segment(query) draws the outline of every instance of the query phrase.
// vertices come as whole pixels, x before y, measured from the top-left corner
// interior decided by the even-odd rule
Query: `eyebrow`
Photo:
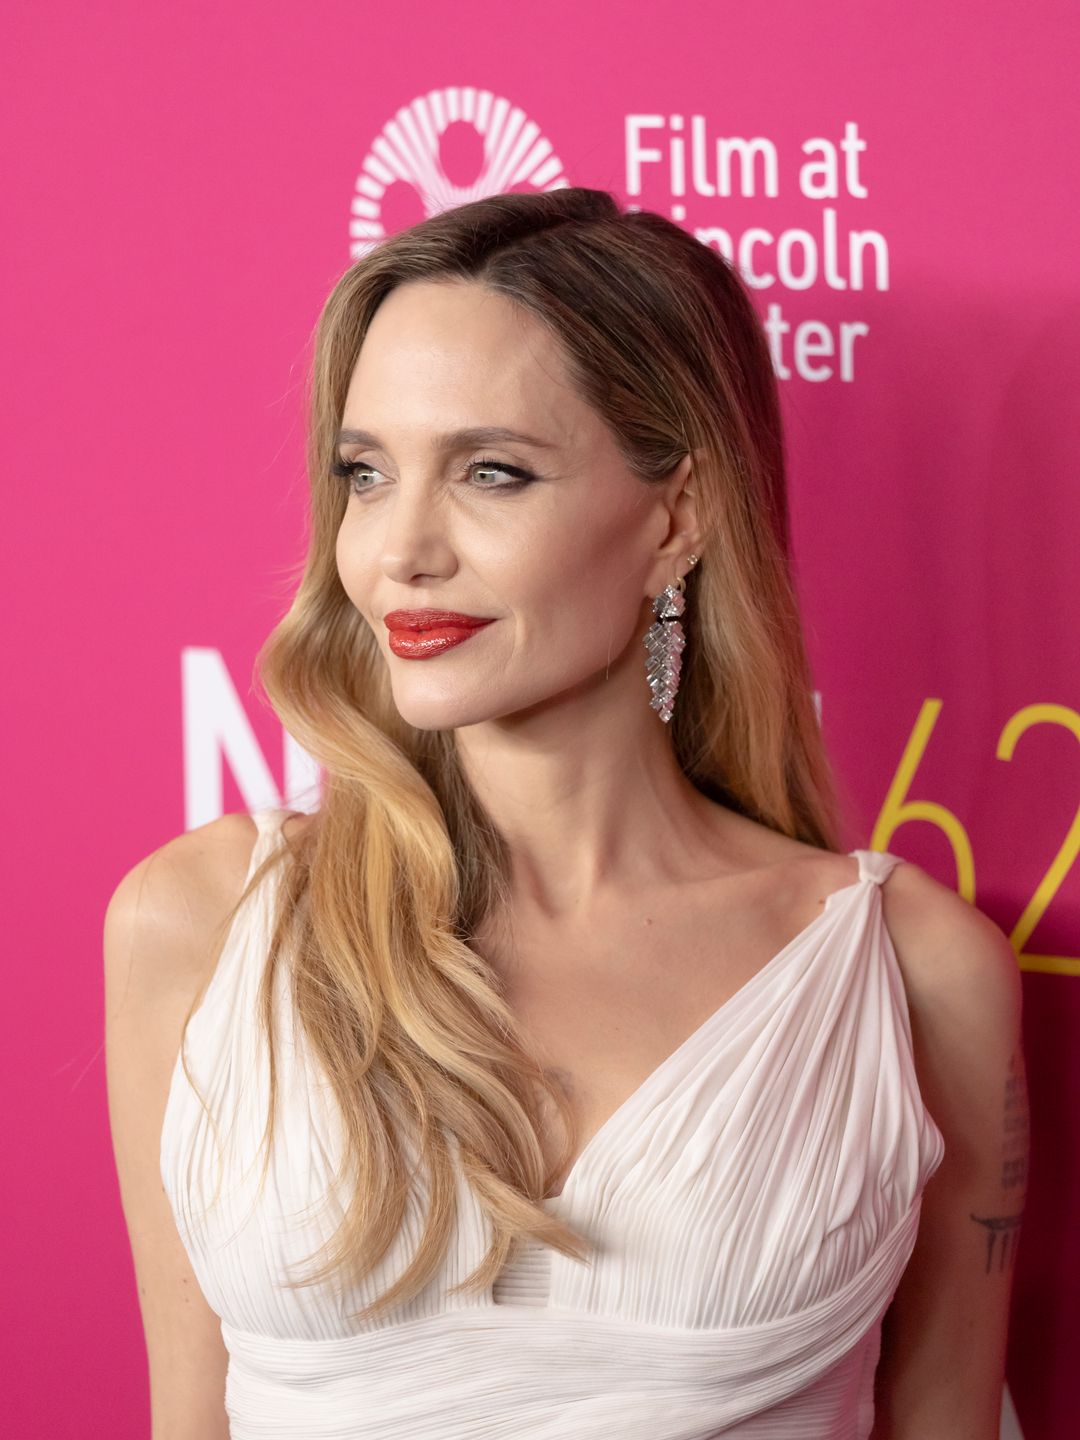
[[[556,449],[554,443],[504,427],[492,426],[463,428],[435,435],[433,442],[436,449],[447,453],[459,449],[504,443],[517,443],[540,449]],[[345,428],[338,432],[337,444],[357,444],[375,448],[383,448],[381,440],[373,433],[361,429]]]

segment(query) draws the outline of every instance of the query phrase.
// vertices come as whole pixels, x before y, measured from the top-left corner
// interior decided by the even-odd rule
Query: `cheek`
[[[369,598],[365,578],[368,572],[367,562],[355,534],[346,523],[339,529],[335,545],[335,557],[339,578],[346,595],[356,608],[365,614]]]
[[[560,554],[536,547],[520,559],[512,576],[508,577],[506,593],[515,612],[517,641],[535,662],[548,653],[560,668],[577,660],[603,663],[633,640],[640,619],[643,602],[634,559],[625,549],[597,547],[593,535],[585,544],[579,538]]]
[[[499,562],[507,596],[518,613],[521,636],[550,642],[553,637],[577,653],[601,650],[606,654],[612,645],[621,646],[633,635],[645,599],[640,585],[643,526],[640,514],[618,505],[604,505],[605,495],[597,493],[593,504],[545,517],[545,523]]]

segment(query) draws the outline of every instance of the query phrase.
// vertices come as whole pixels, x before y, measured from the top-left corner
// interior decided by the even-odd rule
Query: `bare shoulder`
[[[940,1192],[983,1167],[992,1169],[1001,1142],[1001,1114],[1025,1091],[1022,1034],[1022,974],[1010,942],[998,925],[976,907],[911,861],[896,865],[882,887],[883,918],[903,979],[911,1027],[914,1060],[922,1097],[944,1137],[948,1158],[935,1182]]]
[[[212,961],[214,940],[222,921],[240,895],[257,834],[255,822],[244,813],[226,815],[174,837],[142,858],[121,877],[108,902],[104,923],[107,979],[114,987],[122,980],[135,996],[194,990]]]
[[[896,865],[882,887],[883,918],[905,981],[909,1009],[928,1034],[946,1026],[957,1026],[963,1035],[979,1029],[987,1040],[996,1037],[999,1043],[1018,1038],[1022,987],[1016,955],[1001,928],[978,908],[911,861]]]

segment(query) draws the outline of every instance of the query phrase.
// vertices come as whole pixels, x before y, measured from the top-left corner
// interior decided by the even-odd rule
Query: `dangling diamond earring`
[[[685,611],[685,578],[679,577],[654,599],[652,609],[657,618],[646,632],[643,642],[649,652],[646,664],[646,677],[653,694],[650,703],[665,724],[671,720],[681,672],[681,653],[685,645],[685,635],[679,618]],[[688,557],[688,568],[696,564],[699,557],[692,555]]]

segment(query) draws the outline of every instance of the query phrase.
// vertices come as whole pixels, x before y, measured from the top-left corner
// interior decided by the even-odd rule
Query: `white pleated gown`
[[[280,1281],[303,1274],[341,1212],[324,1204],[341,1149],[336,1105],[293,1017],[284,965],[278,969],[275,1002],[280,1111],[268,1178],[259,1190],[269,1071],[254,1003],[267,952],[274,873],[237,916],[207,991],[189,1026],[185,1055],[230,1157],[216,1206],[211,1205],[221,1166],[213,1129],[177,1058],[161,1134],[161,1175],[183,1243],[229,1352],[225,1399],[233,1440],[696,1440],[865,1440],[870,1435],[881,1323],[915,1243],[923,1188],[944,1157],[944,1140],[919,1095],[903,980],[882,914],[880,885],[901,857],[856,849],[860,878],[830,895],[823,911],[663,1062],[590,1140],[551,1206],[599,1246],[591,1267],[538,1244],[527,1246],[485,1294],[448,1295],[486,1253],[491,1232],[461,1176],[459,1226],[443,1272],[407,1305],[368,1322],[349,1318],[401,1273],[422,1228],[425,1189],[420,1184],[395,1247],[365,1284],[351,1291],[333,1282],[289,1291]],[[255,813],[259,833],[248,874],[281,839],[285,809]]]

